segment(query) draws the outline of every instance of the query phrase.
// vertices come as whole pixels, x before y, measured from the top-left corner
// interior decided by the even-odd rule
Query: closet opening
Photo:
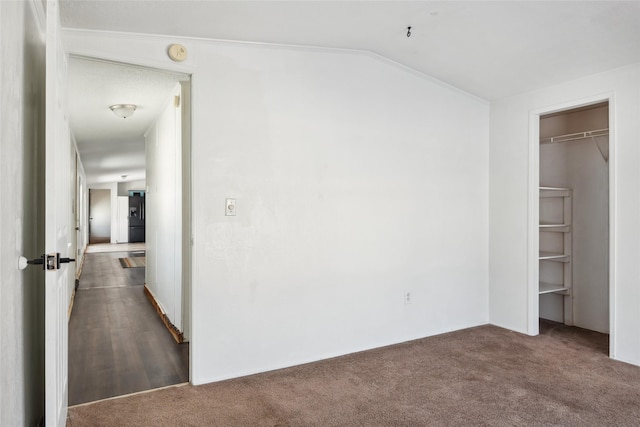
[[[605,101],[566,110],[540,115],[539,126],[539,219],[538,298],[539,330],[541,334],[572,328],[577,335],[583,333],[594,340],[599,349],[609,354],[610,313],[609,252],[609,102]]]

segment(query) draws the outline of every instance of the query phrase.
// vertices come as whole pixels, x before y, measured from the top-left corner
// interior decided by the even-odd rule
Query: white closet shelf
[[[540,224],[539,227],[540,231],[559,232],[569,232],[570,230],[570,224],[559,224],[543,223],[545,224]]]
[[[539,260],[545,260],[563,262],[568,262],[570,257],[570,254],[547,252],[541,251],[539,254]]]
[[[609,136],[609,128],[600,129],[588,131],[555,136],[550,137],[540,138],[540,144],[559,143],[569,141],[602,136]]]
[[[539,294],[556,293],[569,291],[569,288],[559,284],[552,284],[544,282],[540,282],[539,285]]]

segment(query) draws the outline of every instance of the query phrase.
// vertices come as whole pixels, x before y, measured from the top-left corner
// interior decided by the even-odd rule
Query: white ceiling
[[[125,65],[73,57],[69,60],[69,78],[68,105],[71,128],[76,140],[87,178],[89,184],[105,182],[141,180],[145,178],[145,157],[144,134],[154,122],[178,81],[186,79],[184,75]],[[115,104],[134,104],[138,107],[132,117],[124,119],[115,116],[108,107]],[[122,179],[122,175],[127,175],[126,179]]]
[[[67,27],[201,37],[221,39],[369,50],[437,78],[485,99],[496,99],[640,61],[640,2],[594,1],[464,1],[460,2],[422,1],[159,1],[84,1],[62,0],[63,25]],[[406,28],[412,25],[412,37],[406,38]]]
[[[98,0],[61,0],[62,23],[65,27],[210,38],[228,40],[356,49],[374,52],[487,100],[492,100],[544,87],[640,61],[640,2],[632,1],[314,1],[227,1],[145,0],[136,1]],[[406,37],[406,26],[412,26],[410,39]],[[129,102],[124,98],[113,102]]]

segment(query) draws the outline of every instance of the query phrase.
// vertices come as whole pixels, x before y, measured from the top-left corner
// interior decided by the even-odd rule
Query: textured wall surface
[[[193,235],[192,379],[198,383],[278,368],[485,323],[488,319],[488,104],[423,75],[366,52],[253,45],[196,40],[181,40],[190,53],[188,60],[178,65],[166,58],[166,47],[174,38],[71,31],[66,34],[66,47],[74,53],[192,73],[193,99]],[[237,216],[224,216],[225,198],[237,199]],[[405,293],[412,295],[410,304],[405,303]]]

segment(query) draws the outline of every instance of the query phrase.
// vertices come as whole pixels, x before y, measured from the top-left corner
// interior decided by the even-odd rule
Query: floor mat
[[[134,257],[118,258],[123,268],[130,268],[145,267],[146,265],[146,257],[144,256],[138,256]]]

